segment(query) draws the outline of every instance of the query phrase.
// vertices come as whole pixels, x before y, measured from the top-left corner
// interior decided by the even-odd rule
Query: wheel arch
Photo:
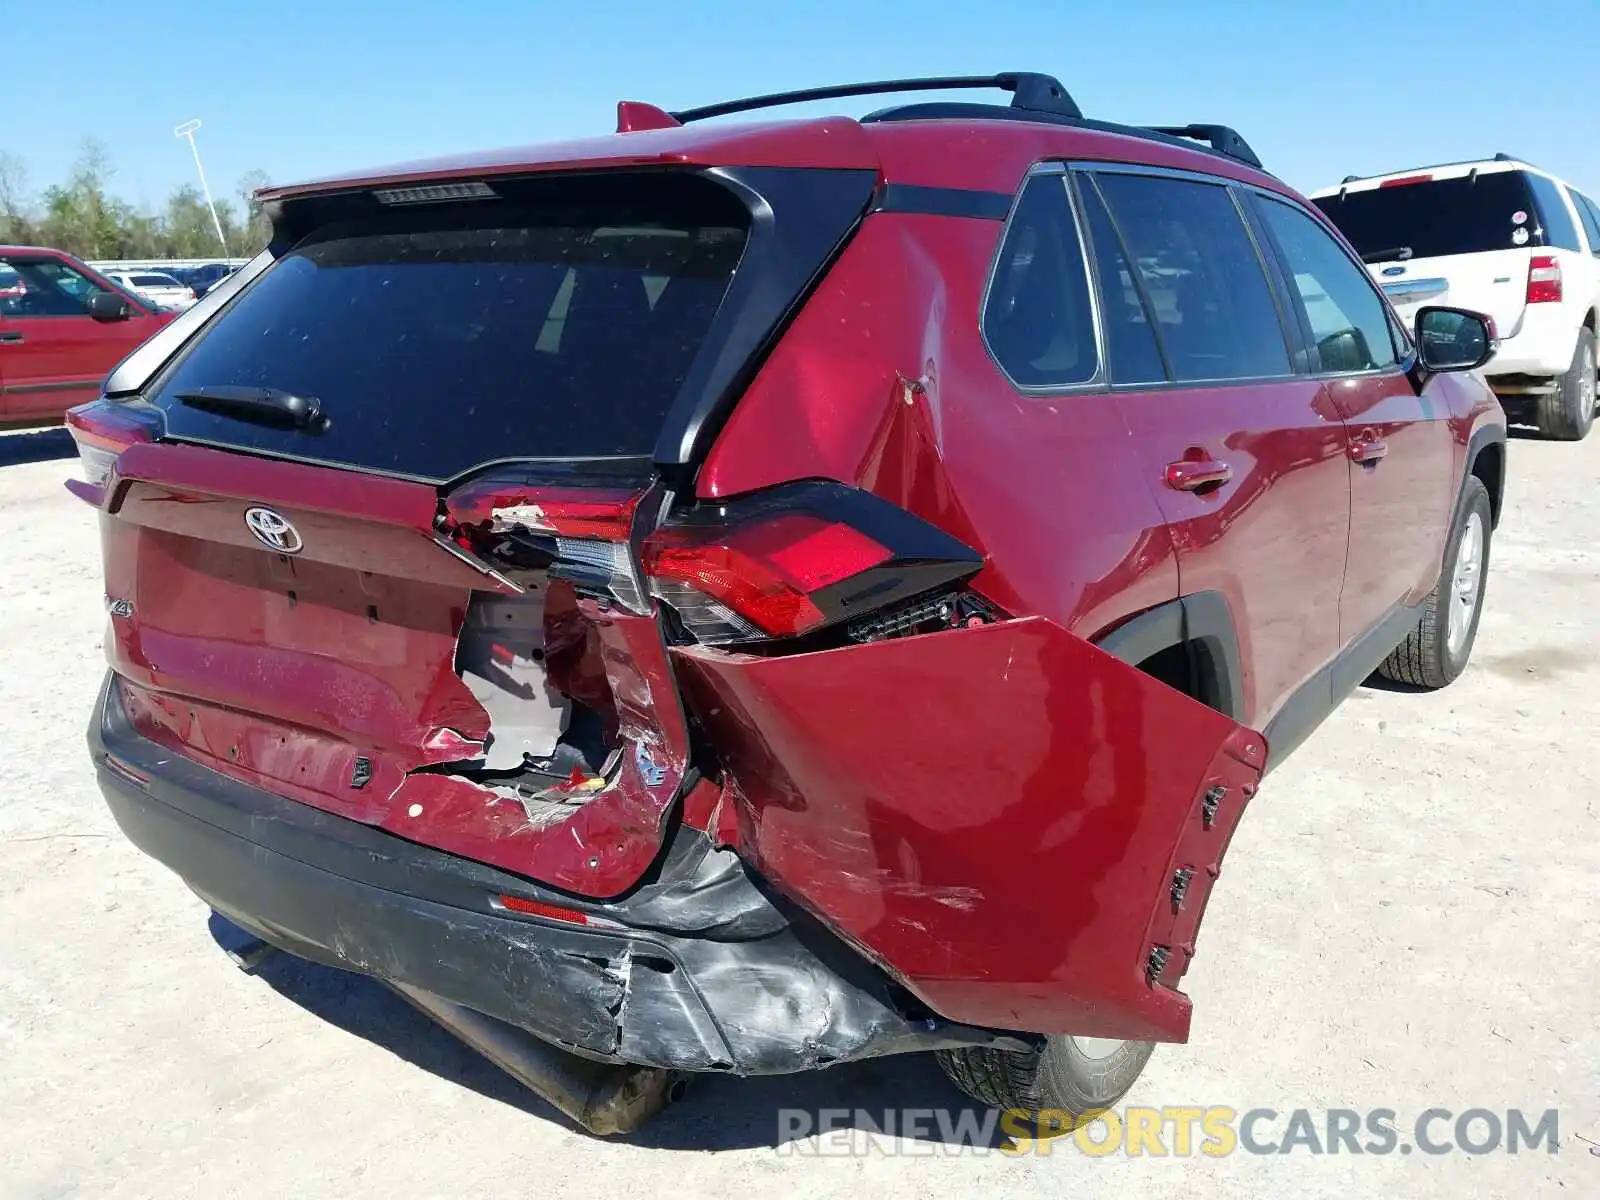
[[[1469,445],[1467,459],[1468,467],[1461,484],[1461,492],[1465,492],[1467,478],[1477,477],[1484,485],[1489,494],[1491,510],[1491,527],[1497,528],[1501,517],[1505,478],[1507,440],[1505,430],[1498,426],[1484,426],[1474,434]],[[1455,510],[1460,510],[1460,496]]]
[[[1244,722],[1243,667],[1231,612],[1222,594],[1210,591],[1182,596],[1140,613],[1095,640],[1095,646],[1131,665],[1141,666],[1180,651],[1187,668],[1188,687],[1179,687],[1197,700],[1236,721]]]

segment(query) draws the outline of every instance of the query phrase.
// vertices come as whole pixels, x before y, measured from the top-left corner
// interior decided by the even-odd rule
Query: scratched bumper
[[[139,848],[177,872],[213,909],[274,945],[307,959],[410,985],[503,1020],[590,1058],[683,1070],[762,1074],[792,1072],[861,1058],[963,1045],[1025,1046],[1025,1035],[1003,1034],[906,1012],[882,973],[812,921],[767,896],[730,851],[716,849],[696,831],[681,830],[653,882],[621,901],[581,905],[507,873],[415,844],[232,780],[143,739],[129,724],[107,676],[90,725],[89,742],[102,791],[120,827]],[[490,902],[495,895],[517,895],[583,912],[588,926],[509,914]]]

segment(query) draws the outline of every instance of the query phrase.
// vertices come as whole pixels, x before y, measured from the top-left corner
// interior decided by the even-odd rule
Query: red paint
[[[1047,621],[1034,619],[815,654],[767,659],[702,651],[677,652],[680,671],[739,790],[737,847],[759,870],[884,964],[938,1012],[957,1020],[1031,1030],[1173,1040],[1187,1036],[1190,1002],[1173,988],[1188,957],[1175,950],[1161,987],[1144,977],[1151,945],[1191,946],[1207,884],[1264,762],[1261,737],[1118,662]],[[1177,866],[1197,867],[1197,886],[1175,924],[1170,917],[1170,879]],[[1218,780],[1229,789],[1211,829],[1202,829],[1202,795]]]
[[[625,751],[617,778],[558,823],[532,828],[521,805],[457,777],[411,771],[478,755],[490,728],[486,713],[454,670],[455,648],[471,593],[506,588],[441,548],[433,538],[437,493],[424,485],[178,445],[131,446],[121,457],[101,525],[107,596],[132,602],[133,617],[110,619],[108,662],[126,682],[142,732],[222,772],[314,806],[589,896],[612,896],[632,886],[655,858],[689,750],[684,722],[655,620],[602,611],[559,584],[550,591],[552,673],[575,697],[615,713],[615,735],[653,754],[662,778],[646,783],[635,755]],[[293,556],[271,553],[253,540],[243,514],[253,504],[269,504],[301,530],[305,549]],[[356,756],[369,757],[374,779],[360,790],[350,785]]]
[[[681,123],[669,113],[652,104],[630,101],[620,101],[617,106],[617,118],[616,133],[627,133],[653,129],[665,129],[678,127]]]
[[[10,314],[0,309],[0,427],[59,422],[67,409],[98,396],[102,379],[122,358],[175,317],[174,313],[159,311],[68,254],[44,247],[0,246],[0,261],[46,261],[81,275],[103,291],[124,298],[131,316],[122,321],[100,322],[89,316],[87,310],[74,315],[32,316],[25,309]]]
[[[565,171],[654,166],[814,167],[875,170],[878,164],[870,141],[861,125],[845,117],[808,121],[771,121],[755,123],[708,123],[641,130],[624,136],[612,135],[496,151],[457,155],[398,165],[382,170],[335,176],[287,187],[269,187],[256,194],[261,201],[276,201],[325,192],[463,177],[486,179],[555,170]]]
[[[623,749],[616,778],[566,813],[540,815],[461,777],[418,768],[467,759],[490,733],[488,715],[454,671],[455,645],[473,592],[515,590],[465,557],[498,508],[538,505],[537,525],[569,536],[621,541],[636,523],[634,492],[539,484],[496,473],[443,496],[423,485],[177,445],[132,445],[122,453],[102,515],[108,595],[132,602],[133,616],[113,618],[107,649],[137,727],[176,752],[283,795],[589,898],[621,895],[647,875],[679,819],[728,846],[948,1018],[1015,1029],[1168,1040],[1186,1037],[1191,1005],[1178,988],[1227,844],[1266,761],[1259,727],[1386,609],[1431,587],[1471,433],[1497,419],[1494,399],[1471,377],[1372,376],[1045,395],[1019,394],[989,356],[976,322],[1002,226],[996,221],[880,211],[866,218],[758,368],[693,481],[693,496],[710,502],[812,478],[859,486],[942,529],[986,558],[971,586],[1011,619],[920,636],[782,655],[665,648],[662,624],[550,586],[545,612],[550,684],[599,711]],[[649,165],[772,165],[872,169],[887,183],[1012,191],[1037,161],[1087,159],[1197,168],[1289,194],[1275,179],[1209,154],[1093,130],[1009,121],[716,123],[679,128],[660,109],[623,104],[619,137],[440,160],[263,193],[268,200],[381,184]],[[656,574],[695,582],[777,634],[802,630],[811,591],[881,559],[882,546],[843,526],[765,527],[762,538],[686,521],[636,547]],[[1219,592],[1234,619],[1244,674],[1238,724],[1094,648],[1090,641],[1183,594]],[[250,505],[271,505],[306,536],[298,556],[267,553],[242,520]],[[674,809],[691,757],[686,702],[695,719],[697,783]],[[355,757],[371,758],[371,781],[351,787]],[[1171,899],[1178,870],[1192,873],[1182,904]]]

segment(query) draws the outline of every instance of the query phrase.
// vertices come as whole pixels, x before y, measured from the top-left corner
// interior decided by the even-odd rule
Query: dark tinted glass
[[[75,316],[87,314],[87,298],[104,290],[79,272],[56,259],[28,259],[19,257],[7,260],[8,270],[0,270],[0,315],[17,318]]]
[[[1362,371],[1392,366],[1397,358],[1390,337],[1388,311],[1365,270],[1358,266],[1317,221],[1287,203],[1263,198],[1259,209],[1273,237],[1279,245],[1313,333],[1323,371]]]
[[[1099,370],[1087,276],[1080,243],[1061,175],[1036,176],[1026,186],[1003,241],[983,317],[983,329],[992,353],[1013,381],[1023,387],[1059,386],[1093,381]]]
[[[1130,269],[1121,242],[1091,179],[1083,178],[1079,186],[1085,220],[1094,251],[1095,265],[1107,342],[1108,366],[1113,384],[1155,383],[1168,379],[1153,327]]]
[[[1586,196],[1575,194],[1577,205],[1587,234],[1591,253],[1600,258],[1600,207]]]
[[[1349,192],[1344,197],[1328,196],[1314,201],[1363,257],[1408,247],[1415,259],[1517,248],[1516,232],[1537,225],[1537,212],[1524,172],[1496,172],[1477,175],[1476,181],[1463,177]],[[1530,236],[1530,242],[1538,245],[1538,238]],[[1520,213],[1524,222],[1513,220]]]
[[[429,479],[445,479],[495,459],[647,456],[733,276],[746,240],[742,208],[721,187],[700,180],[674,183],[671,204],[655,191],[670,186],[634,176],[591,205],[544,210],[535,205],[490,202],[390,213],[376,224],[327,228],[296,247],[246,290],[160,382],[156,401],[167,410],[170,434]],[[270,387],[319,400],[330,425],[321,431],[275,429],[205,412],[175,401],[178,394],[210,385]]]
[[[1542,243],[1547,246],[1577,251],[1581,249],[1575,223],[1567,209],[1559,187],[1551,179],[1531,173],[1526,176],[1530,188],[1534,195],[1543,232]]]
[[[1282,327],[1262,263],[1228,191],[1224,187],[1164,177],[1106,173],[1098,176],[1105,199],[1134,259],[1154,309],[1158,332],[1175,380],[1195,382],[1280,376],[1292,373]]]

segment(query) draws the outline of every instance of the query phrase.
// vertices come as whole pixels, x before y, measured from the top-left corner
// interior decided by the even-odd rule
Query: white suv
[[[1501,342],[1485,373],[1511,419],[1536,425],[1547,438],[1582,440],[1593,424],[1596,406],[1596,331],[1600,324],[1600,206],[1553,175],[1505,154],[1493,159],[1421,168],[1368,178],[1347,177],[1340,186],[1312,193],[1310,198],[1344,233],[1407,322],[1420,306],[1442,304],[1479,311],[1493,317]]]

